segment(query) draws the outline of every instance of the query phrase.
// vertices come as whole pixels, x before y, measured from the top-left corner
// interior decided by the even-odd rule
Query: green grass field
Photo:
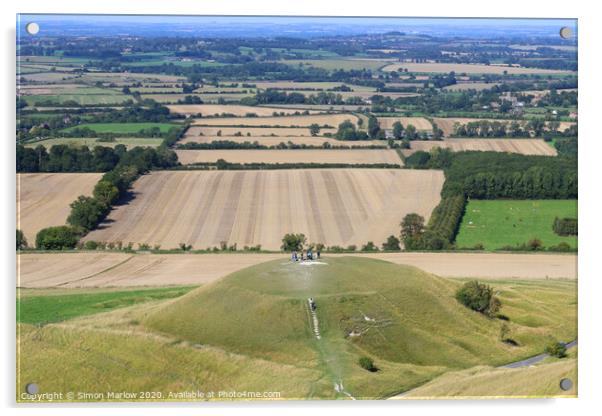
[[[92,148],[96,146],[111,147],[121,144],[125,145],[128,148],[132,148],[137,146],[144,147],[157,147],[161,144],[163,139],[159,138],[116,138],[114,142],[109,142],[99,141],[95,138],[52,138],[54,139],[49,139],[26,144],[25,146],[28,147],[34,148],[39,145],[44,145],[47,149],[55,145],[86,146]]]
[[[173,298],[182,296],[194,287],[166,287],[160,288],[137,290],[95,290],[68,292],[62,291],[57,294],[48,291],[38,295],[36,291],[24,291],[20,290],[17,299],[17,321],[21,323],[37,324],[62,321],[76,317],[104,312],[114,309],[148,301]]]
[[[124,133],[136,133],[142,130],[158,127],[162,133],[166,133],[173,127],[177,127],[177,124],[167,123],[160,123],[147,122],[143,123],[84,123],[77,126],[66,128],[61,131],[70,131],[79,128],[88,128],[98,133],[117,133],[115,134]]]
[[[456,241],[457,247],[472,247],[480,243],[488,250],[494,250],[509,245],[513,246],[525,243],[530,240],[536,238],[540,239],[545,247],[556,245],[562,242],[567,242],[572,248],[577,248],[577,238],[573,236],[563,237],[554,233],[552,228],[555,217],[564,217],[577,218],[577,200],[472,200],[467,204],[466,211]]]

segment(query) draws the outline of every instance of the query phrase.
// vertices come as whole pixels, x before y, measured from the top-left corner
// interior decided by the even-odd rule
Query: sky
[[[561,27],[570,27],[575,34],[577,30],[577,19],[513,19],[407,18],[306,17],[224,16],[92,15],[46,15],[22,14],[16,16],[20,35],[25,34],[24,29],[28,22],[37,22],[40,27],[39,35],[98,36],[132,35],[139,36],[207,36],[211,37],[270,36],[310,37],[339,35],[380,33],[395,31],[433,35],[453,35],[467,37],[557,36]]]

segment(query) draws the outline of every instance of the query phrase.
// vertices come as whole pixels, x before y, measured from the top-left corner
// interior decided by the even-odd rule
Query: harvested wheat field
[[[443,132],[444,136],[448,137],[454,134],[454,127],[456,124],[461,125],[465,125],[472,122],[487,121],[491,123],[496,122],[503,123],[507,126],[516,121],[517,122],[522,125],[527,125],[525,124],[529,122],[525,120],[514,120],[492,119],[459,118],[433,118],[433,120],[437,125]],[[559,125],[558,131],[562,132],[567,129],[571,126],[577,123],[573,122],[560,122]]]
[[[384,163],[402,165],[402,161],[394,150],[384,149],[331,149],[327,150],[319,149],[298,149],[292,150],[266,149],[254,149],[250,150],[235,149],[231,150],[175,150],[179,160],[183,165],[205,163],[213,163],[221,159],[231,163],[335,163],[358,164],[375,164]]]
[[[325,126],[336,127],[346,120],[356,123],[358,118],[352,114],[326,114],[322,115],[292,116],[264,117],[234,117],[228,118],[196,119],[194,125],[217,126],[284,126],[292,127],[297,126],[309,127],[312,124],[317,124],[320,126]]]
[[[396,63],[385,66],[382,71],[397,71],[401,69],[406,69],[410,72],[427,73],[448,73],[454,70],[456,74],[468,73],[475,74],[502,74],[505,72],[510,75],[515,74],[564,74],[575,73],[574,71],[556,70],[510,66],[477,64],[438,63],[415,63],[406,62],[402,63]]]
[[[457,138],[453,139],[448,139],[441,141],[411,141],[411,149],[403,150],[404,155],[409,155],[417,151],[429,151],[435,147],[448,148],[454,151],[481,151],[504,152],[515,153],[527,155],[557,156],[556,150],[541,139],[478,139]]]
[[[70,211],[70,205],[79,195],[91,195],[94,187],[103,173],[28,173],[26,174],[17,174],[17,228],[23,231],[30,245],[34,245],[36,235],[41,229],[51,226],[64,225]]]
[[[215,137],[215,140],[220,140],[218,134],[222,136],[233,136],[239,134],[245,137],[288,137],[311,136],[308,126],[299,128],[293,127],[205,127],[193,126],[189,128],[181,142],[184,143],[196,140],[190,140],[191,137]],[[330,133],[335,134],[337,129],[331,128],[322,128],[319,134]]]
[[[186,135],[183,139],[179,141],[180,144],[193,143],[211,143],[215,141],[230,141],[238,143],[250,142],[252,143],[256,142],[265,146],[276,146],[282,143],[286,143],[291,142],[296,145],[321,146],[326,142],[333,147],[350,146],[356,146],[367,147],[376,145],[383,146],[387,145],[385,141],[371,140],[364,140],[346,141],[320,136],[260,136],[214,136],[202,136]]]
[[[100,252],[81,252],[77,253],[34,253],[18,254],[18,287],[34,288],[57,287],[120,287],[143,286],[187,285],[206,284],[246,267],[280,258],[286,260],[289,255],[278,253],[167,254],[135,254]],[[577,256],[572,254],[514,254],[492,253],[384,253],[362,254],[345,254],[379,259],[399,264],[411,265],[444,277],[471,278],[509,278],[532,279],[561,278],[576,279]],[[344,256],[326,253],[321,257],[327,262],[329,257]]]
[[[411,124],[418,130],[432,130],[432,126],[429,120],[425,118],[421,117],[378,117],[378,121],[381,128],[386,129],[392,129],[395,122],[400,122],[404,128]]]
[[[300,170],[244,171],[168,171],[151,173],[138,179],[133,188],[135,198],[127,205],[119,206],[108,215],[108,222],[86,236],[86,240],[159,244],[164,248],[178,247],[179,243],[187,243],[196,248],[218,247],[222,241],[238,247],[260,245],[267,249],[280,249],[282,237],[287,233],[304,233],[311,242],[345,246],[352,244],[361,245],[371,240],[380,245],[388,236],[399,232],[399,223],[407,213],[416,212],[428,219],[433,208],[438,204],[444,177],[441,171],[432,170],[368,169],[323,169]]]
[[[273,116],[274,112],[280,113],[283,112],[286,114],[292,114],[303,111],[288,108],[262,107],[239,105],[199,104],[195,104],[191,105],[167,105],[170,111],[170,112],[189,115],[201,113],[204,117],[209,116],[220,115],[224,113],[239,116],[245,116],[250,113],[256,114],[258,116]],[[313,114],[319,113],[316,111],[309,111]]]
[[[501,84],[497,83],[477,82],[459,82],[459,83],[447,86],[442,89],[444,90],[455,91],[459,91],[474,90],[479,91],[492,88]]]

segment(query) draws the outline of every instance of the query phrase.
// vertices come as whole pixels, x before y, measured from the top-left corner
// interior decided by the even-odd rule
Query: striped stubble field
[[[163,248],[175,248],[181,243],[189,244],[198,249],[217,246],[224,242],[238,247],[260,245],[265,249],[278,250],[285,233],[305,233],[309,242],[343,246],[364,244],[370,240],[379,246],[390,234],[398,234],[400,222],[407,213],[416,212],[428,219],[434,207],[438,204],[444,179],[443,172],[434,170],[358,169],[317,169],[313,170],[153,172],[140,178],[133,187],[134,199],[128,203],[117,207],[109,214],[107,222],[86,236],[86,240],[113,242],[118,241],[159,245]]]

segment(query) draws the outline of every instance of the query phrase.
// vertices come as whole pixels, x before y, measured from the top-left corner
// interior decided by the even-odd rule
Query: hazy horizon
[[[435,36],[457,36],[473,38],[490,37],[557,37],[561,27],[568,26],[577,34],[577,19],[485,18],[390,17],[314,17],[292,16],[209,16],[155,15],[96,15],[18,14],[17,21],[20,36],[25,34],[24,28],[28,22],[37,22],[41,28],[39,36],[169,36],[190,37],[197,36],[220,37],[312,37],[346,35],[375,34],[397,31],[401,32]],[[565,42],[574,42],[576,37],[571,40]]]

